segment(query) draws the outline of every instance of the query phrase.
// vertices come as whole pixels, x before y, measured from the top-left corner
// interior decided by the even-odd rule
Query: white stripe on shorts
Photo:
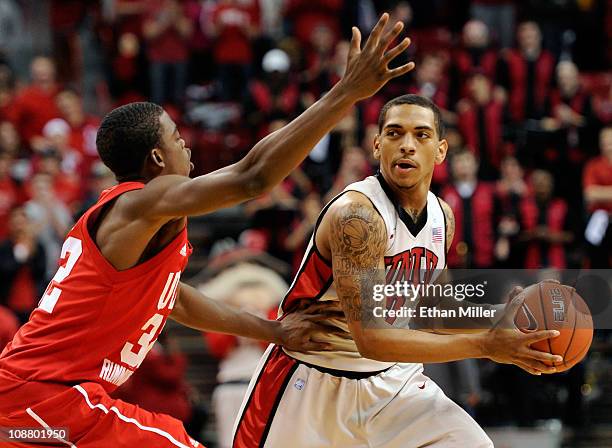
[[[122,415],[118,409],[114,406],[109,409],[114,412],[122,421],[136,425],[141,430],[155,433],[169,440],[171,443],[180,448],[193,448],[182,443],[177,440],[170,434],[158,428],[144,426],[136,420]],[[79,391],[84,397],[88,406],[92,409],[98,408],[108,415],[109,410],[104,405],[100,404],[93,405],[90,400],[86,391],[81,385],[72,386]]]
[[[30,408],[29,407],[26,409],[26,413],[27,413],[42,426],[47,430],[51,430],[50,426],[38,415]],[[53,437],[56,439],[61,442],[66,444],[70,447],[73,448],[77,448],[76,445],[72,444],[71,442],[67,441],[62,438],[58,436],[59,437]]]

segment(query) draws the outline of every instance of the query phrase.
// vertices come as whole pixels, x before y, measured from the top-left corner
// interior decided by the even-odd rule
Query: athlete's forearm
[[[448,362],[471,358],[482,358],[487,357],[486,346],[484,342],[485,334],[467,334],[449,335],[433,334],[415,330],[393,329],[366,329],[361,332],[359,348],[360,352],[364,357],[380,361],[395,362],[408,362],[431,363]]]
[[[251,338],[272,343],[281,343],[280,332],[282,326],[279,322],[263,319],[244,311],[239,310],[209,298],[205,296],[196,289],[181,282],[175,306],[170,317],[174,320],[184,325],[197,330],[216,332]]]
[[[238,164],[243,166],[245,179],[249,179],[257,192],[265,192],[283,180],[293,170],[298,166],[317,143],[326,134],[348,113],[358,98],[351,94],[350,90],[341,80],[322,98],[284,127],[267,136],[254,146],[248,154]]]

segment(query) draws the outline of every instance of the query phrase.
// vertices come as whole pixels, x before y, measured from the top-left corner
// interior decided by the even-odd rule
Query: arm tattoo
[[[440,199],[440,203],[444,214],[446,219],[446,252],[449,250],[454,237],[455,231],[455,221],[454,214],[452,210],[448,204],[444,201]]]
[[[372,297],[374,284],[385,282],[383,269],[379,269],[379,263],[385,252],[386,246],[386,229],[381,218],[373,208],[357,203],[352,203],[342,207],[334,213],[331,224],[331,247],[334,278],[339,299],[348,321],[357,321],[371,318],[373,305]]]

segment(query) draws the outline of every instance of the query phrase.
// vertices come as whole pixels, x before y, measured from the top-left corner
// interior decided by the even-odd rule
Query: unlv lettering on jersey
[[[392,256],[385,257],[386,279],[387,284],[410,282],[414,284],[425,283],[429,283],[435,271],[438,261],[437,255],[429,249],[422,247],[416,247]],[[387,308],[397,310],[404,306],[407,297],[401,296],[395,297],[388,297],[386,302]],[[388,324],[393,324],[397,318],[387,316],[386,320]]]

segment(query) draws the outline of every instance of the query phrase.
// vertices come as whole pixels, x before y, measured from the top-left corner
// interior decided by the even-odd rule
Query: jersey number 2
[[[68,254],[68,257],[64,265],[59,267],[59,268],[45,292],[39,303],[39,308],[51,314],[60,296],[62,291],[59,284],[69,275],[82,253],[82,241],[73,237],[67,238],[62,247],[60,260],[63,260]]]

